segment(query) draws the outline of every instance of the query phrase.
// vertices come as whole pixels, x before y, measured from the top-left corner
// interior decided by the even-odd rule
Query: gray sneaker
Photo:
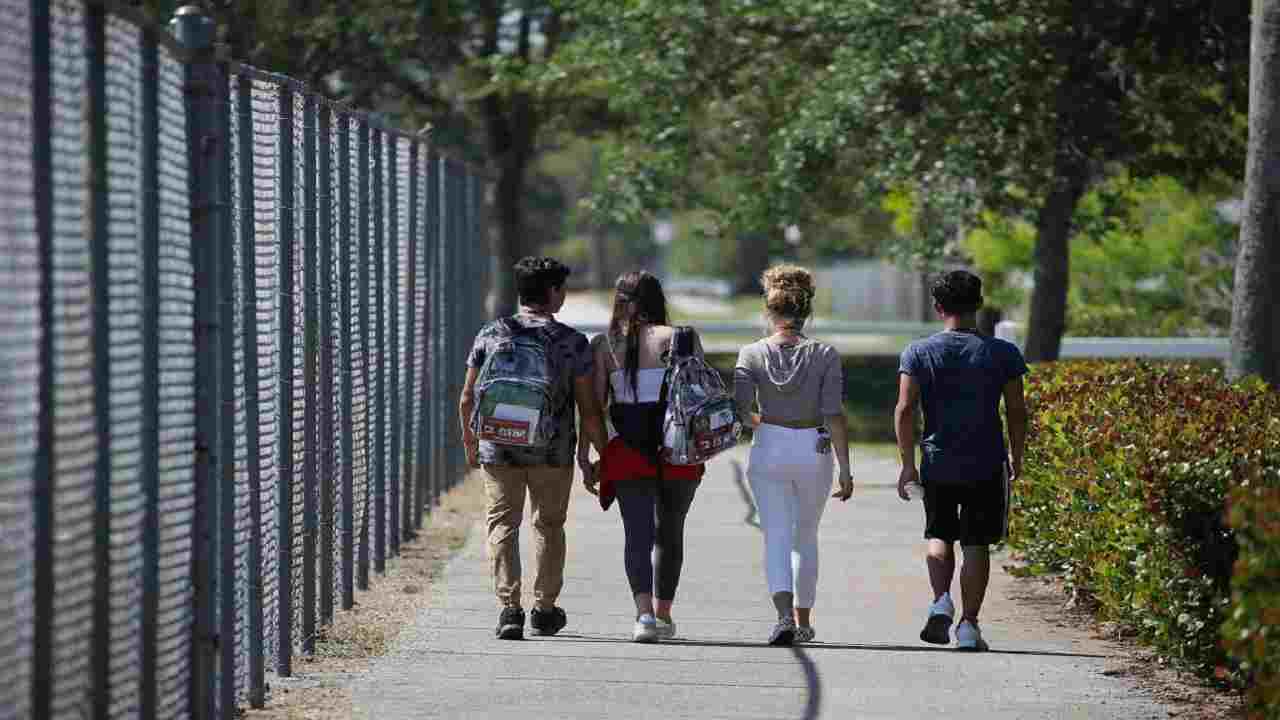
[[[769,637],[768,644],[772,646],[791,646],[795,639],[797,627],[793,618],[784,618],[779,620],[772,630]]]
[[[956,628],[956,646],[958,650],[973,652],[985,652],[990,648],[982,636],[977,623],[964,619]]]
[[[795,631],[794,640],[795,643],[808,643],[813,642],[816,636],[816,630],[811,626],[798,626]]]
[[[676,624],[671,620],[665,620],[661,618],[656,618],[656,630],[658,635],[661,640],[668,640],[676,637]]]

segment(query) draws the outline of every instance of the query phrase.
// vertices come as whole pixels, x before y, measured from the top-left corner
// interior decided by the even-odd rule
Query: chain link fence
[[[481,321],[489,271],[482,212],[486,178],[420,139],[389,128],[370,115],[334,104],[292,79],[215,57],[208,22],[196,14],[175,19],[178,42],[122,5],[96,0],[0,0],[0,664],[0,718],[232,718],[241,703],[263,704],[267,671],[290,676],[294,655],[313,651],[318,634],[423,523],[425,513],[464,471],[453,410],[468,342]]]

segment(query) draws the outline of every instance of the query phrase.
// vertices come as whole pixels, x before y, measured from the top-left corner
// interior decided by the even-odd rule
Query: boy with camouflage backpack
[[[460,400],[459,416],[469,466],[483,468],[487,502],[488,547],[495,592],[501,609],[496,634],[501,639],[523,639],[525,617],[521,597],[521,572],[518,539],[526,492],[530,500],[536,551],[533,606],[530,624],[536,634],[553,635],[566,625],[565,612],[555,604],[562,588],[565,557],[564,525],[572,485],[576,444],[575,407],[582,413],[584,432],[599,452],[608,441],[601,416],[591,391],[593,359],[586,336],[553,318],[564,302],[569,268],[552,258],[526,257],[513,267],[521,311],[484,326],[475,339]]]

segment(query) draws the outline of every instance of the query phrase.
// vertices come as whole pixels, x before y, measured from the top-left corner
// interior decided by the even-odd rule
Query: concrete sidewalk
[[[681,640],[657,645],[630,643],[633,611],[622,563],[623,534],[617,509],[602,513],[593,497],[576,485],[569,521],[569,556],[562,604],[570,623],[557,637],[508,642],[493,639],[496,614],[479,525],[438,586],[434,603],[353,689],[357,716],[379,720],[418,718],[663,718],[982,718],[1164,718],[1167,711],[1125,680],[1102,675],[1108,647],[1011,601],[1012,580],[997,569],[984,611],[984,631],[993,652],[971,655],[924,644],[917,639],[929,598],[924,574],[921,505],[901,502],[892,489],[897,463],[886,458],[855,459],[856,493],[848,505],[833,501],[826,510],[821,533],[822,566],[815,620],[819,643],[788,649],[765,645],[773,614],[764,582],[761,541],[741,478],[746,449],[714,462],[700,489],[688,521],[684,573],[674,612]],[[527,528],[524,534],[526,579],[532,566]]]

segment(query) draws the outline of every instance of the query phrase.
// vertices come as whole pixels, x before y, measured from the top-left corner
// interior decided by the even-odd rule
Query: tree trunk
[[[610,290],[613,286],[610,276],[610,265],[607,252],[608,236],[606,229],[602,223],[592,222],[590,238],[591,274],[591,287],[598,290]]]
[[[512,152],[501,164],[495,190],[495,208],[497,231],[494,237],[493,253],[495,264],[491,288],[491,297],[488,303],[495,317],[513,314],[519,307],[511,269],[524,254],[524,196],[523,191],[527,162],[521,152]]]
[[[1280,299],[1280,246],[1280,147],[1280,72],[1275,64],[1280,61],[1280,0],[1254,0],[1251,45],[1249,132],[1244,213],[1235,270],[1230,354],[1227,371],[1231,379],[1258,374],[1275,388],[1280,386]]]
[[[977,314],[977,322],[979,332],[990,337],[995,337],[996,327],[1002,320],[1002,312],[999,308],[988,306],[984,306]]]
[[[761,293],[760,277],[769,266],[770,236],[768,232],[744,232],[737,238],[738,254],[734,275],[733,292],[738,295],[757,295]]]
[[[1069,242],[1074,212],[1086,188],[1089,176],[1084,158],[1077,157],[1071,149],[1063,148],[1057,152],[1053,187],[1039,212],[1035,253],[1034,283],[1024,352],[1029,361],[1036,362],[1058,360],[1062,337],[1066,328],[1066,313],[1069,284]]]

